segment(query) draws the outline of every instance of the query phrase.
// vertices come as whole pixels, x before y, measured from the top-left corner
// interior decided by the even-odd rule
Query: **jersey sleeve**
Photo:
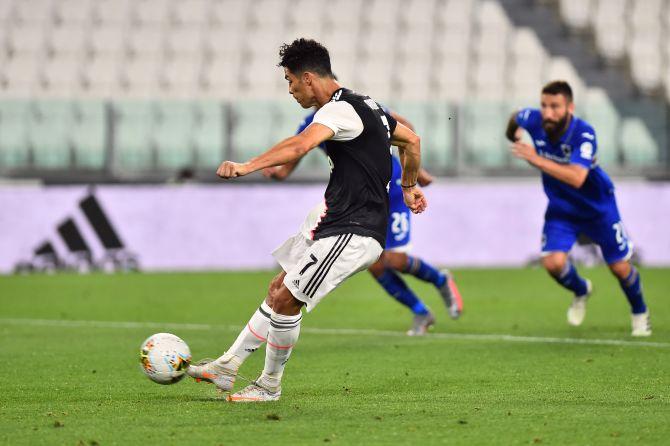
[[[390,110],[386,107],[382,107],[383,112],[386,117],[387,120],[389,125],[389,131],[391,135],[394,133],[397,126],[397,121],[391,114]]]
[[[313,122],[321,124],[329,128],[333,131],[334,135],[330,140],[339,141],[347,141],[357,138],[363,131],[363,123],[361,119],[354,109],[352,105],[344,101],[328,102],[314,114]]]
[[[528,131],[531,131],[541,127],[542,121],[541,113],[538,109],[526,108],[519,111],[516,116],[516,123],[522,128]]]
[[[574,140],[570,159],[570,163],[580,165],[588,169],[590,169],[594,163],[596,158],[597,144],[595,132],[592,128],[588,127],[581,130]]]

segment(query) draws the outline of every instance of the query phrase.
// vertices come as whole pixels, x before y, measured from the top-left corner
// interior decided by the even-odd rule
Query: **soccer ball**
[[[140,354],[140,360],[144,372],[148,378],[157,383],[166,385],[175,383],[181,380],[185,376],[185,372],[191,361],[191,354],[188,346],[181,338],[169,333],[157,333],[145,340],[141,347]]]

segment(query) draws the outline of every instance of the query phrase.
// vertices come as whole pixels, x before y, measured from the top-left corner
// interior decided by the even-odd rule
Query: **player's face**
[[[542,94],[541,99],[542,126],[547,133],[554,133],[565,128],[570,115],[574,111],[574,106],[564,95],[560,94],[553,95],[551,94]]]
[[[308,80],[308,74],[304,72],[302,76],[297,76],[286,68],[284,68],[285,74],[285,78],[288,83],[289,92],[300,105],[304,108],[309,108],[315,105],[315,100],[310,83]]]

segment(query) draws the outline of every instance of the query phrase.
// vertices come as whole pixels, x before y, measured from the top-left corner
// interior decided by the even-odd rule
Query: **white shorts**
[[[353,234],[345,234],[314,240],[305,237],[301,232],[287,240],[273,252],[273,256],[287,274],[284,279],[284,284],[295,298],[305,303],[307,311],[311,311],[329,292],[333,290],[349,277],[360,271],[365,269],[378,260],[383,250],[381,246],[374,238],[361,236]]]

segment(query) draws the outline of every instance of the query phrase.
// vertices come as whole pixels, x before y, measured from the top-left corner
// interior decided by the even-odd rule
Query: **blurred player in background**
[[[402,189],[407,206],[415,213],[423,212],[427,204],[417,180],[420,163],[420,139],[416,134],[389,115],[373,99],[341,87],[333,77],[328,50],[313,40],[299,39],[281,47],[279,54],[290,94],[304,108],[318,107],[311,125],[299,134],[283,140],[267,151],[245,163],[223,161],[216,173],[223,178],[235,178],[269,167],[293,162],[324,142],[331,166],[330,178],[323,201],[311,211],[297,234],[287,240],[272,254],[283,269],[270,283],[267,297],[228,350],[215,361],[189,367],[186,372],[195,379],[213,382],[221,391],[231,391],[242,361],[266,342],[265,368],[257,380],[237,393],[228,396],[229,401],[242,402],[275,401],[281,397],[281,382],[285,366],[299,337],[303,305],[310,312],[331,291],[349,277],[376,262],[383,251],[389,213],[388,188],[392,172],[390,145],[399,146],[403,158]]]
[[[401,182],[401,163],[399,158],[393,154],[393,171],[389,191],[390,218],[388,224],[385,249],[380,259],[367,269],[389,295],[408,308],[413,314],[413,323],[407,334],[411,336],[422,336],[435,322],[434,315],[421,299],[411,289],[397,272],[410,274],[435,286],[444,302],[452,319],[456,319],[460,316],[463,307],[462,298],[450,272],[446,270],[439,270],[420,258],[408,254],[411,248],[411,226],[410,211],[404,203]],[[284,180],[294,171],[300,160],[299,159],[285,165],[264,169],[263,173],[266,177],[278,180]],[[418,182],[421,187],[428,186],[434,180],[430,174],[421,167],[418,177]],[[394,119],[414,131],[412,124],[402,116],[388,109],[384,108]],[[313,111],[301,123],[296,134],[299,134],[311,124],[315,114]]]
[[[633,251],[633,246],[626,233],[616,204],[613,182],[597,164],[597,143],[595,131],[587,122],[574,116],[574,106],[572,90],[569,84],[563,81],[554,81],[544,86],[541,96],[541,109],[525,108],[513,114],[509,120],[506,137],[513,142],[512,155],[524,160],[541,171],[544,189],[549,201],[545,216],[542,242],[543,266],[558,283],[575,294],[567,313],[568,324],[579,326],[585,317],[587,300],[593,289],[590,281],[581,277],[566,256],[582,232],[600,246],[604,258],[613,274],[617,277],[631,307],[632,317],[632,336],[651,336],[649,313],[643,297],[640,274],[630,261]],[[521,141],[522,129],[526,130],[532,138],[535,148]]]

